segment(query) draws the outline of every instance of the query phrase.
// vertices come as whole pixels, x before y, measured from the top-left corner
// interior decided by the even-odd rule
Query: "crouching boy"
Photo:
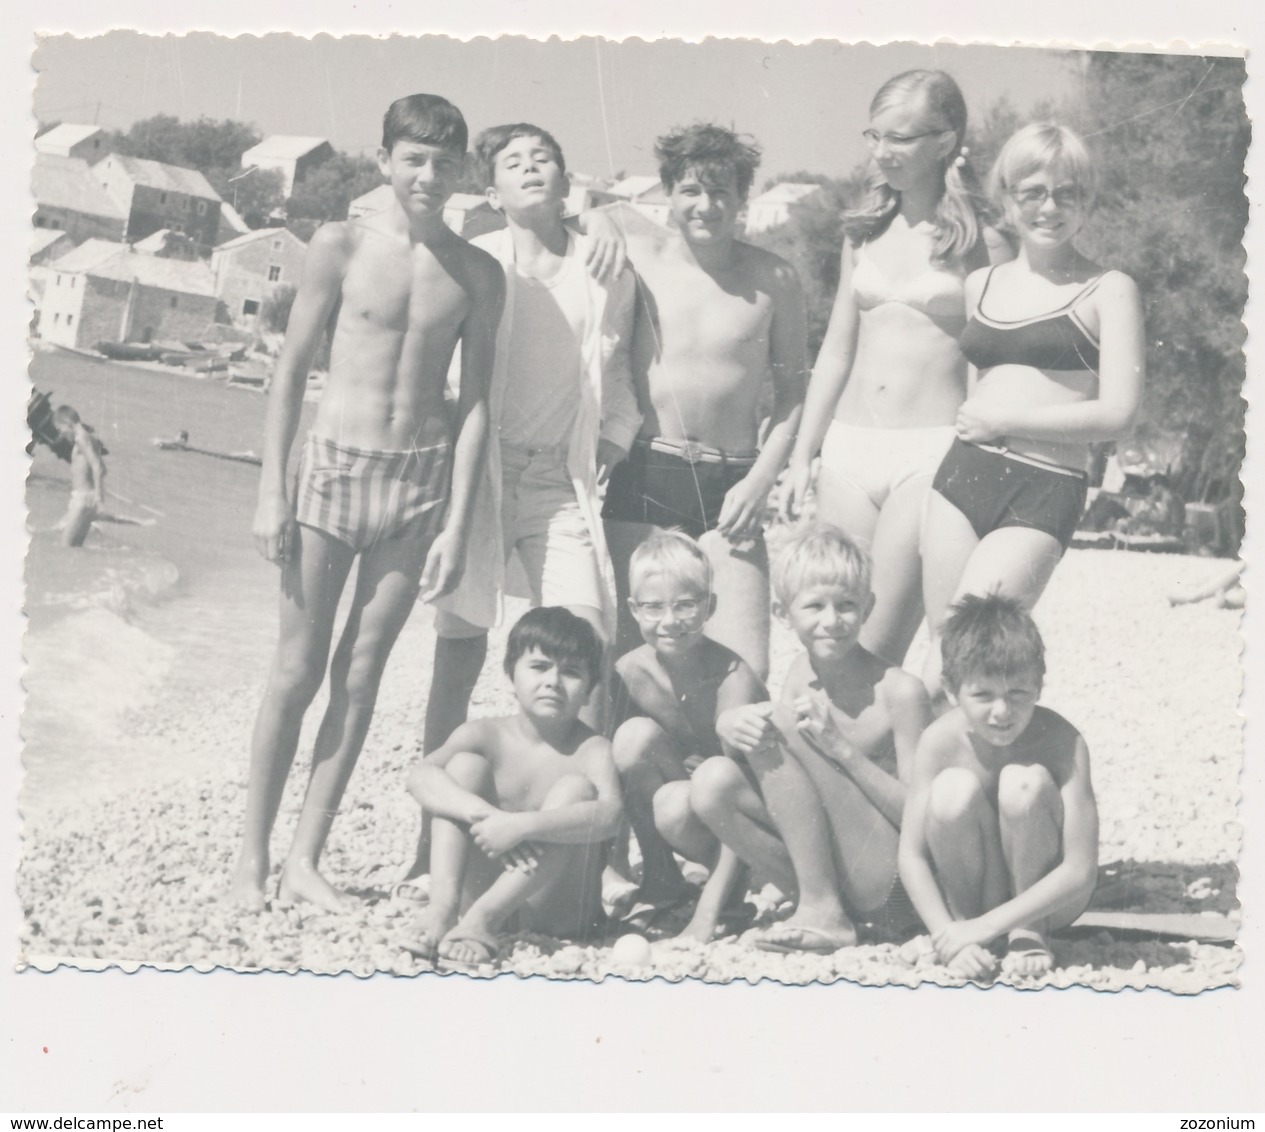
[[[732,745],[745,754],[760,789],[759,793],[733,776],[696,778],[694,805],[723,842],[795,900],[793,915],[757,936],[755,946],[766,951],[830,953],[857,942],[858,921],[894,922],[905,909],[896,882],[899,827],[916,746],[929,717],[929,702],[921,681],[867,651],[859,642],[859,633],[873,605],[868,556],[838,528],[824,525],[803,528],[785,547],[774,572],[775,614],[793,631],[805,650],[791,665],[779,705],[755,705],[727,720]]]
[[[969,977],[983,980],[995,973],[996,960],[988,945],[1006,939],[1002,970],[1013,977],[1038,977],[1052,968],[1049,934],[1072,923],[1086,907],[1097,879],[1098,820],[1086,745],[1079,732],[1055,712],[1037,705],[1044,674],[1043,644],[1035,624],[1017,601],[997,595],[962,597],[947,620],[942,637],[944,685],[957,706],[927,729],[917,749],[913,779],[902,825],[899,872],[941,962]]]
[[[511,930],[530,930],[562,938],[584,937],[603,923],[599,884],[605,859],[601,846],[617,829],[621,808],[619,784],[608,742],[577,718],[602,674],[603,653],[596,632],[588,622],[558,606],[531,609],[510,631],[504,669],[512,681],[519,711],[510,717],[470,721],[457,728],[444,746],[426,757],[409,778],[409,791],[432,820],[430,900],[413,953],[448,966],[471,968],[498,962],[502,937]]]
[[[698,893],[683,877],[672,850],[711,870],[685,935],[706,942],[713,938],[728,898],[740,898],[741,865],[704,824],[692,806],[692,775],[746,778],[740,766],[728,757],[723,738],[728,717],[750,704],[768,700],[767,690],[748,664],[733,651],[704,635],[705,624],[715,608],[710,559],[695,541],[684,534],[669,531],[651,535],[632,554],[629,567],[629,606],[645,643],[617,661],[616,714],[622,721],[614,736],[613,749],[626,800],[627,814],[643,857],[642,880],[624,917],[639,927],[652,927],[659,914],[693,900]]]

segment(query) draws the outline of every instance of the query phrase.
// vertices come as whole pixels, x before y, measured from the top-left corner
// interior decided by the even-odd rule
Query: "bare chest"
[[[349,267],[343,283],[341,320],[351,315],[355,320],[398,332],[456,330],[469,311],[470,301],[467,291],[425,247],[404,251],[388,248],[364,247],[357,255]]]

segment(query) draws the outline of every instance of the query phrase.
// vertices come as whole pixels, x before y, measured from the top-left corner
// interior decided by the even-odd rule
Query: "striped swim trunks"
[[[439,532],[448,498],[451,448],[445,423],[437,421],[422,430],[418,446],[406,451],[377,451],[344,446],[313,434],[308,436],[299,465],[295,495],[295,521],[331,536],[361,552],[381,541],[408,538],[428,541]]]

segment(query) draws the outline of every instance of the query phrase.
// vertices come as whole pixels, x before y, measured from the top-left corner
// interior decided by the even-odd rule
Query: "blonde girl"
[[[811,485],[813,458],[821,451],[817,478],[818,518],[842,528],[869,550],[874,562],[875,607],[863,631],[862,644],[887,661],[900,665],[922,618],[919,536],[923,506],[933,475],[954,437],[953,425],[966,390],[966,363],[956,341],[966,322],[964,287],[967,270],[1010,255],[1007,243],[982,221],[983,195],[966,155],[967,106],[955,81],[942,71],[915,70],[892,77],[875,95],[865,139],[873,156],[868,194],[858,209],[845,215],[840,281],[828,329],[810,381],[800,432],[792,454],[783,508],[789,519],[797,516]]]
[[[1040,122],[1018,131],[1001,149],[988,186],[1019,249],[1014,261],[975,272],[967,281],[967,300],[972,313],[960,341],[973,373],[970,394],[957,413],[954,442],[937,473],[927,506],[923,540],[925,605],[934,643],[924,675],[933,693],[939,690],[939,631],[947,606],[965,594],[1004,593],[1031,608],[1038,600],[1080,521],[1087,489],[1086,470],[1091,443],[1118,439],[1131,431],[1144,385],[1143,319],[1137,286],[1125,273],[1101,268],[1078,251],[1074,242],[1090,214],[1095,188],[1092,164],[1083,142],[1067,128]]]

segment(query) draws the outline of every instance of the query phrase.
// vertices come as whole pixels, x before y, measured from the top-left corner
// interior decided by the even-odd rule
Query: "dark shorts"
[[[602,513],[603,520],[643,523],[663,528],[677,528],[695,539],[716,527],[726,493],[748,474],[755,461],[755,456],[729,457],[715,450],[699,449],[695,460],[674,452],[657,450],[650,445],[662,443],[637,438],[626,460],[615,467],[610,477]]]
[[[1014,454],[985,448],[955,439],[934,477],[933,488],[965,515],[980,539],[993,531],[1008,527],[1036,529],[1054,537],[1065,551],[1082,519],[1087,495],[1087,478],[1083,473],[1042,464]]]

